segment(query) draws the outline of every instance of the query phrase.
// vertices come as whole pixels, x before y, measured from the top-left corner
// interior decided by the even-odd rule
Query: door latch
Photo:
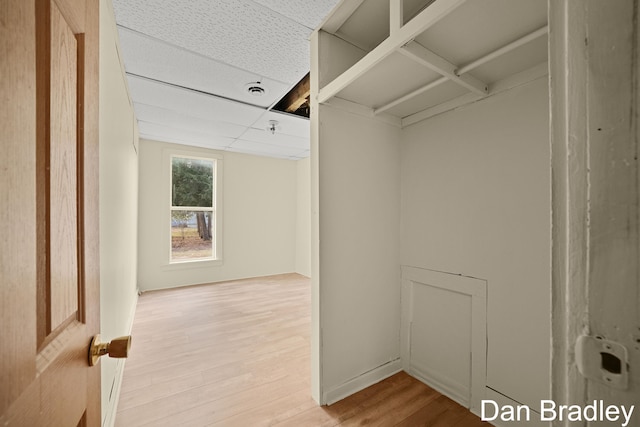
[[[575,346],[575,354],[577,366],[580,373],[587,378],[610,386],[617,389],[624,390],[628,389],[629,376],[628,371],[628,353],[626,347],[621,344],[598,337],[581,335],[578,339]]]

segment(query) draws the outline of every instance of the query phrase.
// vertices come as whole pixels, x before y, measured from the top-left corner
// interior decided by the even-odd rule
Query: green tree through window
[[[214,257],[213,248],[215,216],[215,183],[214,178],[215,160],[207,159],[180,157],[172,157],[172,189],[171,193],[172,205],[171,225],[172,229],[172,260],[207,258]]]

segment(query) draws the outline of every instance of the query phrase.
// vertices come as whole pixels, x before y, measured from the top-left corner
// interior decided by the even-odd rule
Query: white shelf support
[[[545,26],[516,40],[472,62],[460,68],[458,73],[462,74],[472,70],[494,59],[518,48],[521,46],[547,34],[548,32],[548,26]]]
[[[325,102],[344,89],[380,62],[414,38],[432,26],[468,0],[438,0],[432,4],[400,28],[396,33],[391,35],[359,61],[335,79],[319,90],[318,99],[319,104]]]
[[[403,10],[404,0],[389,0],[389,7],[390,23],[389,32],[392,36],[397,33],[404,24],[404,12]]]
[[[365,0],[344,0],[336,11],[330,16],[326,18],[325,22],[321,24],[322,30],[331,34],[335,34],[340,28],[358,8]]]
[[[459,74],[464,74],[494,59],[520,47],[521,46],[547,34],[549,30],[548,26],[544,26],[508,44],[503,46],[488,54],[479,58],[468,64],[461,67],[457,72]],[[373,113],[379,114],[384,112],[443,83],[450,79],[442,77],[420,88],[406,94],[401,97],[375,109]]]
[[[479,100],[489,96],[497,94],[540,78],[548,74],[548,63],[544,62],[533,67],[495,82],[490,85],[489,95],[482,96],[470,92],[466,94],[410,115],[402,118],[402,127],[406,127],[439,114]]]
[[[472,76],[464,74],[459,75],[456,66],[414,41],[412,41],[400,49],[400,52],[406,56],[436,72],[460,85],[479,95],[486,95],[488,92],[488,85]]]
[[[445,77],[441,77],[436,80],[399,98],[389,103],[375,109],[374,110],[374,114],[380,114],[394,107],[427,91],[450,80]]]

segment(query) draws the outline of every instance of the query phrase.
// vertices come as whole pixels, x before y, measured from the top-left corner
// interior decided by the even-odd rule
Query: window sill
[[[218,267],[223,265],[223,260],[219,259],[208,259],[206,260],[193,260],[174,262],[165,264],[161,267],[163,271],[182,270],[200,268],[207,268]]]

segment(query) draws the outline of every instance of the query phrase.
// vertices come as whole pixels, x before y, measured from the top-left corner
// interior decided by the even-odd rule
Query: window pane
[[[188,211],[177,210],[172,211],[171,226],[171,261],[181,261],[201,259],[214,257],[213,247],[214,237],[213,233],[215,230],[214,224],[215,220],[214,213],[210,211]]]
[[[213,178],[214,160],[176,157],[172,157],[172,205],[177,206],[200,207],[212,207],[213,193]]]

